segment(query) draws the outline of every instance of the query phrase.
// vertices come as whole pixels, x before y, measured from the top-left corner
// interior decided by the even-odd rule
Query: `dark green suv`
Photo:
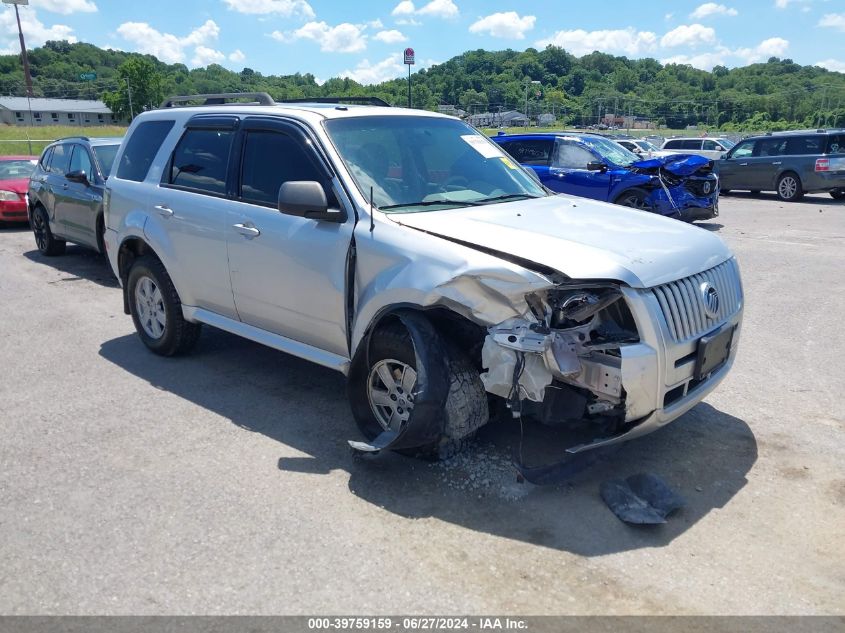
[[[805,193],[828,192],[835,199],[845,199],[845,129],[798,131],[774,133],[744,139],[731,149],[719,164],[722,194],[735,190],[748,190],[754,193],[762,191],[775,191],[780,199],[786,201],[796,201],[801,199]]]
[[[122,138],[105,138],[93,139],[81,136],[60,139],[45,148],[31,177],[28,190],[28,215],[38,249],[45,255],[55,255],[63,253],[67,241],[94,248],[105,255],[105,248],[102,235],[105,229],[103,217],[103,196],[105,184]]]

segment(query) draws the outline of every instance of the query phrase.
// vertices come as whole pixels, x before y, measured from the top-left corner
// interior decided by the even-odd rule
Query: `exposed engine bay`
[[[526,297],[531,311],[526,318],[514,318],[489,328],[482,350],[482,365],[487,371],[480,376],[486,390],[506,399],[515,417],[526,413],[546,424],[557,424],[592,419],[612,428],[630,421],[622,366],[624,346],[640,342],[636,326],[620,290],[614,286],[570,287],[563,285]]]

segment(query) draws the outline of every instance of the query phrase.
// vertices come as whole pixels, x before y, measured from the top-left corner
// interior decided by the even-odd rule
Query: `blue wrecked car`
[[[613,203],[680,219],[685,221],[706,220],[718,216],[719,181],[713,170],[713,161],[700,156],[680,154],[644,159],[606,138],[591,134],[566,132],[510,135],[502,133],[491,138],[523,166],[532,168],[545,186],[554,191]]]

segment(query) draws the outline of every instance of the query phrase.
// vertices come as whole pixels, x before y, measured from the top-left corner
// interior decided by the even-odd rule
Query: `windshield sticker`
[[[461,138],[469,145],[485,158],[494,158],[503,157],[502,151],[498,149],[498,147],[488,142],[480,136],[476,135],[462,135]]]
[[[505,156],[501,156],[500,159],[508,168],[513,169],[517,169],[517,167],[509,158]]]

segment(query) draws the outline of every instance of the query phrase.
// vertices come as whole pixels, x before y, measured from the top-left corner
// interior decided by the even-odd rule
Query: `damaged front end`
[[[528,297],[530,311],[524,318],[513,318],[489,328],[482,350],[482,364],[486,372],[480,376],[487,391],[506,399],[515,418],[526,414],[548,425],[574,424],[589,427],[592,436],[602,438],[621,435],[654,410],[648,379],[656,375],[656,351],[641,341],[634,318],[625,299],[625,288],[614,284],[576,285],[561,284],[552,289]],[[567,450],[574,453],[586,448],[590,444],[571,447]]]
[[[628,168],[631,172],[649,177],[649,181],[642,187],[648,192],[644,204],[653,212],[687,221],[704,220],[718,217],[718,207],[719,187],[718,178],[713,172],[713,161],[701,156],[693,155],[674,155],[654,158],[633,163]]]

